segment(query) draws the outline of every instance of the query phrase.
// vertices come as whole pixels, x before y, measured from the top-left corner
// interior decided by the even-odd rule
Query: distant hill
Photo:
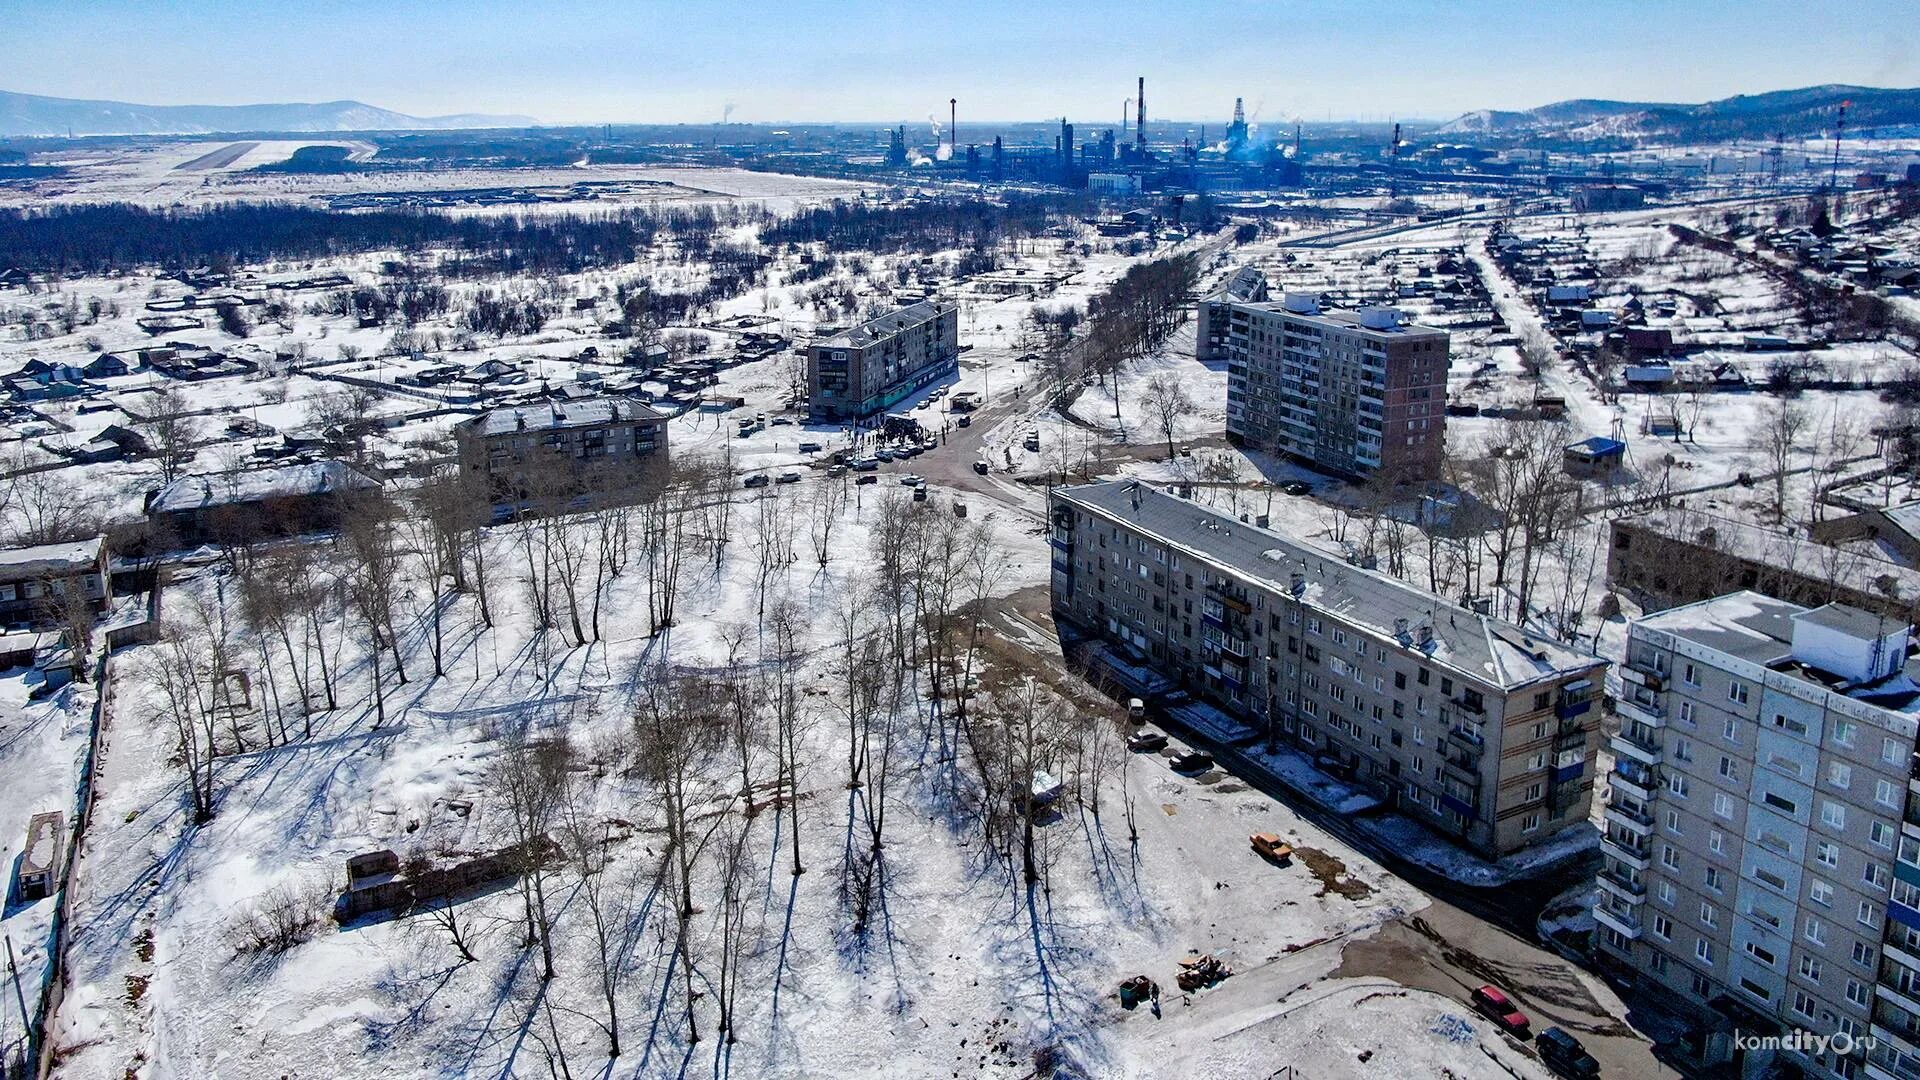
[[[1840,102],[1849,101],[1848,126],[1850,131],[1920,124],[1920,89],[1886,89],[1835,84],[1733,97],[1699,104],[1640,102],[1581,99],[1560,102],[1525,111],[1484,110],[1468,113],[1432,130],[1438,136],[1468,135],[1497,141],[1526,140],[1594,141],[1612,139],[1661,143],[1695,143],[1737,138],[1769,138],[1780,132],[1791,138],[1830,134]]]
[[[0,137],[87,135],[162,135],[228,132],[318,132],[408,130],[439,130],[529,126],[536,122],[530,117],[469,114],[435,117],[416,117],[353,101],[225,106],[154,106],[111,101],[68,99],[0,91]]]

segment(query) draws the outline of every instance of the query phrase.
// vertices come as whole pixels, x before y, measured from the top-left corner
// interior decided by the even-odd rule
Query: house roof
[[[1596,436],[1570,445],[1565,448],[1567,452],[1582,456],[1594,458],[1624,454],[1626,447],[1624,442],[1605,437]]]
[[[490,410],[464,422],[463,427],[483,437],[492,437],[520,431],[549,431],[596,427],[619,421],[647,421],[664,420],[666,415],[637,400],[621,397],[602,397],[588,400],[564,401],[548,401]]]
[[[1183,557],[1221,567],[1286,594],[1292,573],[1303,572],[1306,580],[1302,602],[1423,654],[1428,661],[1506,690],[1540,680],[1602,667],[1604,660],[1531,633],[1511,623],[1452,605],[1444,598],[1382,573],[1348,565],[1339,553],[1275,531],[1246,524],[1225,513],[1136,481],[1111,481],[1055,490],[1054,497],[1116,518],[1182,552]],[[1431,649],[1420,647],[1411,635],[1401,639],[1396,621],[1403,620],[1410,629],[1429,624],[1433,634]]]
[[[79,541],[0,550],[0,581],[19,581],[51,576],[65,576],[85,571],[97,565],[104,543],[104,536]]]
[[[338,461],[324,461],[227,474],[197,475],[180,478],[162,488],[149,503],[149,510],[156,512],[177,512],[266,501],[271,499],[309,497],[378,486],[376,482]]]

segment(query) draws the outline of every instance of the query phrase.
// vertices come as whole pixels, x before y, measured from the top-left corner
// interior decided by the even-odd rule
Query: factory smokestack
[[[1146,112],[1144,94],[1144,76],[1139,76],[1136,100],[1136,147],[1143,159],[1146,152],[1146,138],[1144,131]]]
[[[957,153],[957,98],[950,98],[950,110],[949,143],[953,153]]]

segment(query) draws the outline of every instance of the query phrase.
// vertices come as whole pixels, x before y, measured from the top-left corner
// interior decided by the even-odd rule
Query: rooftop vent
[[[1365,307],[1358,312],[1362,327],[1375,330],[1391,330],[1399,327],[1399,312],[1393,308]]]
[[[1320,314],[1320,299],[1318,294],[1289,292],[1285,294],[1283,303],[1286,311],[1296,314],[1315,315]]]

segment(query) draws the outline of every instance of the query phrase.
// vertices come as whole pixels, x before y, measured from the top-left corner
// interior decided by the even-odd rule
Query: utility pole
[[[1839,108],[1834,134],[1834,139],[1830,171],[1829,187],[1834,193],[1838,194],[1837,173],[1840,156],[1841,143],[1846,125],[1846,113],[1851,101],[1843,100]]]

